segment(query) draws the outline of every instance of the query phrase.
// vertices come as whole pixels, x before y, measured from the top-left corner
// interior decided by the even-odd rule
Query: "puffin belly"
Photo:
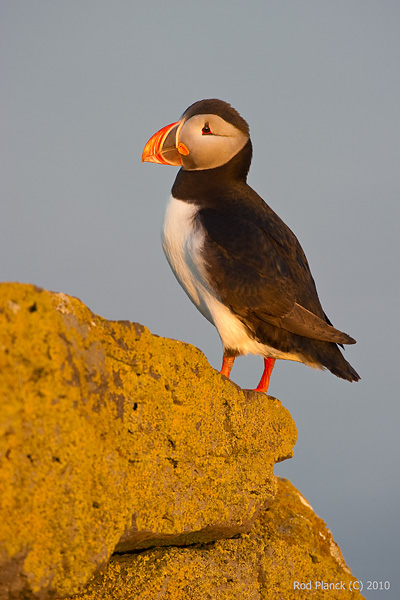
[[[223,345],[225,349],[233,351],[239,355],[244,355],[251,354],[263,356],[266,358],[271,358],[296,361],[300,362],[303,360],[298,356],[291,353],[285,353],[260,342],[250,335],[249,331],[243,322],[226,306],[215,296],[208,298],[208,308],[212,316],[212,322],[216,327],[220,336]]]

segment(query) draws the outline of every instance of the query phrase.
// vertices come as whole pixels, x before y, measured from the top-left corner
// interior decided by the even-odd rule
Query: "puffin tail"
[[[343,356],[338,348],[338,357],[336,354],[336,360],[331,364],[326,364],[326,367],[336,376],[351,382],[360,380],[360,377],[353,367],[351,365]]]

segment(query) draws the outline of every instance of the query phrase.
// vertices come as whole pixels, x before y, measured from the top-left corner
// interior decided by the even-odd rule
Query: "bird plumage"
[[[333,327],[323,311],[305,254],[293,232],[246,182],[252,155],[252,148],[247,124],[238,113],[227,104],[217,100],[195,102],[184,114],[169,137],[176,135],[175,146],[182,144],[186,152],[181,156],[182,167],[175,180],[164,224],[163,245],[167,258],[179,282],[202,314],[217,327],[223,344],[225,358],[250,353],[259,354],[266,358],[296,360],[315,367],[326,368],[339,377],[353,382],[360,378],[343,356],[337,344],[355,344],[355,339]],[[171,140],[166,151],[171,152]],[[225,152],[226,162],[221,163]],[[204,159],[208,147],[210,152]]]

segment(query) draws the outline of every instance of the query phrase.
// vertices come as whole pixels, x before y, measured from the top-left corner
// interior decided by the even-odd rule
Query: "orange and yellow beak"
[[[187,148],[184,144],[180,144],[177,139],[180,129],[183,124],[183,121],[179,121],[164,127],[157,132],[149,139],[144,148],[142,155],[142,162],[150,162],[178,166],[182,165],[181,155],[187,155],[189,152]]]

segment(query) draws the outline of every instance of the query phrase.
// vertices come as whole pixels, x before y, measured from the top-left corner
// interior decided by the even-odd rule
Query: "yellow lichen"
[[[261,394],[246,394],[211,368],[200,351],[187,344],[154,336],[144,327],[125,322],[108,321],[94,314],[78,299],[21,284],[0,285],[0,513],[0,562],[24,556],[24,574],[33,592],[48,586],[58,594],[72,594],[107,560],[134,516],[137,530],[167,536],[190,534],[212,525],[232,526],[250,522],[265,503],[272,501],[275,491],[273,462],[291,454],[297,432],[289,414],[278,401]]]
[[[361,593],[349,586],[355,579],[345,565],[341,554],[324,523],[301,500],[297,491],[288,481],[280,479],[278,483],[278,494],[270,509],[262,512],[251,531],[236,539],[222,540],[211,544],[180,548],[156,548],[137,555],[114,556],[103,573],[94,577],[85,590],[69,600],[124,600],[128,598],[144,600],[208,600],[216,598],[220,600],[294,600],[305,597],[314,600],[330,598],[337,600],[362,599]],[[336,589],[324,589],[317,582],[329,584]],[[306,591],[296,588],[296,583],[309,586]]]

